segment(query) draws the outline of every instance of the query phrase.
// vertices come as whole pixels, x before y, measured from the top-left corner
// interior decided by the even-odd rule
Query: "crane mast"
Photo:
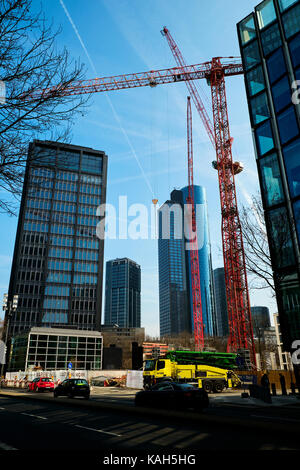
[[[191,210],[191,216],[189,217],[190,235],[190,242],[191,248],[189,252],[192,289],[193,322],[194,326],[195,350],[202,350],[204,347],[204,337],[202,312],[201,291],[198,248],[197,227],[194,194],[193,169],[193,152],[192,129],[192,115],[190,97],[187,98],[187,142],[188,164],[188,196],[186,201],[188,206]]]

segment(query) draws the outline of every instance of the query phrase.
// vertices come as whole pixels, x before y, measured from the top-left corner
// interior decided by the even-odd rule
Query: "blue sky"
[[[239,56],[236,23],[249,14],[258,2],[257,0],[213,0],[209,2],[193,0],[89,0],[84,2],[80,0],[33,0],[33,8],[38,9],[41,3],[47,18],[57,26],[62,25],[62,33],[59,38],[58,47],[66,46],[74,58],[80,57],[87,67],[87,78],[116,75],[172,67],[175,63],[166,41],[160,33],[163,26],[167,26],[178,45],[188,64],[196,64],[209,60],[215,56]],[[150,207],[153,194],[158,198],[161,205],[169,196],[171,190],[187,186],[186,125],[186,105],[187,89],[184,83],[159,86],[153,89],[149,87],[94,94],[89,111],[84,117],[78,118],[73,128],[72,143],[106,151],[109,158],[108,171],[107,202],[117,206],[119,195],[128,196],[128,204],[141,203]],[[249,196],[259,189],[243,77],[227,78],[227,90],[234,159],[242,161],[245,166],[244,172],[237,177],[237,196],[239,202],[245,204]],[[117,257],[128,257],[139,263],[142,269],[142,324],[149,334],[156,335],[159,331],[157,244],[156,240],[106,240],[105,245],[105,261]],[[217,174],[211,165],[215,155],[195,108],[193,108],[194,166],[194,182],[206,187],[214,269],[222,265],[220,207]],[[5,228],[0,235],[0,296],[7,292],[17,224],[17,219],[1,214],[0,223]],[[255,291],[250,293],[251,305],[267,305],[272,313],[277,311],[276,304],[268,292]],[[210,90],[204,81],[200,86],[210,103]],[[69,11],[73,27],[62,5]]]

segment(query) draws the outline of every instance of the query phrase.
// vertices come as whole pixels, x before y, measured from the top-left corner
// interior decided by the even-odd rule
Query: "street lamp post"
[[[5,346],[7,346],[9,327],[10,322],[13,312],[15,312],[17,308],[18,304],[18,295],[14,295],[12,300],[8,300],[8,294],[4,294],[3,303],[3,309],[6,313],[5,318],[4,328],[5,330]],[[1,377],[3,376],[5,363],[4,365],[4,362],[1,367]],[[4,334],[4,329],[3,332]]]

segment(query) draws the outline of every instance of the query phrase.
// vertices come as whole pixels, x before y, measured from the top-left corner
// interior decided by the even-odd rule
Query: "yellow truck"
[[[158,382],[165,380],[171,380],[198,384],[198,387],[204,389],[209,393],[211,392],[220,393],[227,388],[237,388],[241,386],[241,382],[239,378],[232,369],[237,368],[236,358],[237,354],[188,351],[169,351],[162,357],[149,359],[145,361],[143,370],[144,388],[148,388]]]

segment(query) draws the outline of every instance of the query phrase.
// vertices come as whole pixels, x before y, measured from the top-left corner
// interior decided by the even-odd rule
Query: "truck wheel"
[[[208,381],[205,381],[203,384],[203,388],[207,393],[211,393],[213,388],[212,382]]]
[[[216,383],[215,383],[213,388],[214,392],[219,393],[221,393],[224,389],[224,384],[222,382],[218,382]]]

